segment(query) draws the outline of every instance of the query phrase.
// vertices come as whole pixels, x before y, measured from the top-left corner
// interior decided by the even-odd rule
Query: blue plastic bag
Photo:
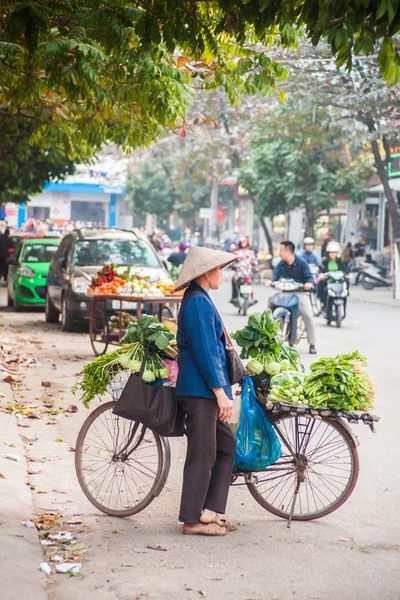
[[[279,439],[265,411],[260,405],[257,400],[252,380],[249,376],[245,376],[243,381],[242,390],[242,403],[240,421],[239,427],[236,436],[236,441],[235,466],[241,469],[252,471],[259,471],[263,470],[278,460],[282,453]]]

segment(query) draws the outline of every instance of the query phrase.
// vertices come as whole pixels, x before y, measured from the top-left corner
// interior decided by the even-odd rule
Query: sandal
[[[220,519],[218,516],[217,520],[214,520],[209,522],[205,522],[200,519],[200,522],[205,524],[209,524],[213,523],[217,525],[226,529],[226,532],[232,532],[237,530],[238,529],[238,525],[234,522],[229,521],[224,519]]]
[[[209,523],[207,524],[199,522],[201,523],[194,525],[201,525],[200,529],[191,529],[185,528],[185,523],[182,527],[182,534],[194,535],[217,536],[223,536],[227,534],[227,529],[218,525],[217,523]]]

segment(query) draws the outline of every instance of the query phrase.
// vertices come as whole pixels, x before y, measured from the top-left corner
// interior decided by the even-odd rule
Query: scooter
[[[253,288],[251,284],[251,278],[242,278],[237,281],[238,293],[237,299],[234,305],[238,307],[238,314],[242,314],[246,317],[248,308],[258,302],[254,297],[255,293]]]
[[[337,271],[333,272],[327,272],[321,276],[327,281],[326,300],[324,311],[324,316],[329,326],[334,320],[337,328],[340,328],[343,320],[346,316],[346,309],[348,293],[348,286],[346,282],[345,276],[342,271]]]
[[[309,267],[314,280],[314,288],[310,292],[310,298],[312,310],[315,317],[317,317],[321,314],[322,308],[320,300],[317,293],[317,285],[320,278],[320,270],[318,266],[319,265],[311,264]]]
[[[359,268],[359,273],[357,274],[356,283],[361,283],[364,289],[371,290],[375,287],[392,287],[392,282],[391,278],[387,277],[387,270],[372,263],[366,262],[362,262]]]
[[[291,346],[300,342],[300,340],[306,337],[306,333],[304,321],[298,311],[299,300],[297,294],[304,291],[304,285],[297,282],[291,279],[285,279],[283,278],[278,281],[270,285],[280,291],[273,295],[270,301],[270,307],[273,312],[273,318],[279,322],[281,337]]]

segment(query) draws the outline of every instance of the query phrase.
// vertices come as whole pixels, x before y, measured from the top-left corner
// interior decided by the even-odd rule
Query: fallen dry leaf
[[[69,413],[74,413],[78,412],[78,407],[76,405],[72,404],[70,404],[66,410]]]
[[[51,387],[51,382],[46,381],[42,381],[41,385],[44,387]]]
[[[16,377],[10,374],[9,374],[4,378],[2,380],[3,382],[8,383],[13,383],[17,381]]]
[[[0,473],[0,479],[6,479],[6,476],[2,473]]]
[[[37,494],[46,494],[49,492],[46,490],[39,490],[38,489]]]
[[[205,591],[201,590],[199,592],[200,596],[205,597],[207,596],[205,595],[207,595]]]
[[[165,548],[160,547],[162,546],[157,546],[147,545],[146,547],[149,549],[159,551],[167,551],[167,549]]]
[[[63,439],[59,437],[60,438],[57,438],[56,437],[55,442],[63,442]]]
[[[30,475],[40,474],[43,471],[41,470],[35,470],[27,469],[27,473]]]

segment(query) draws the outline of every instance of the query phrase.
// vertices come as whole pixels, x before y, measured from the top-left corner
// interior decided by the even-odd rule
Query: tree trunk
[[[313,237],[314,229],[315,212],[311,209],[310,205],[306,203],[304,206],[305,210],[305,236],[308,237]]]
[[[382,160],[379,149],[378,141],[374,139],[371,143],[374,157],[375,166],[378,172],[379,177],[383,186],[389,212],[391,217],[392,233],[393,241],[400,244],[400,216],[398,206],[390,187],[389,178],[387,170],[386,161]]]
[[[273,244],[271,235],[265,221],[264,217],[257,214],[259,221],[264,233],[268,247],[269,252],[272,256],[273,252]]]
[[[387,157],[385,162],[382,158],[379,149],[378,140],[374,139],[371,143],[374,157],[375,166],[378,172],[379,177],[383,186],[390,217],[392,236],[392,240],[394,248],[394,264],[397,264],[400,251],[400,219],[399,208],[389,184],[389,178],[387,170],[388,161],[390,158],[390,152],[386,144],[385,148]],[[400,283],[396,276],[399,269],[394,269],[393,276],[393,287],[394,297],[398,298],[398,291]],[[380,216],[384,219],[384,214]]]

